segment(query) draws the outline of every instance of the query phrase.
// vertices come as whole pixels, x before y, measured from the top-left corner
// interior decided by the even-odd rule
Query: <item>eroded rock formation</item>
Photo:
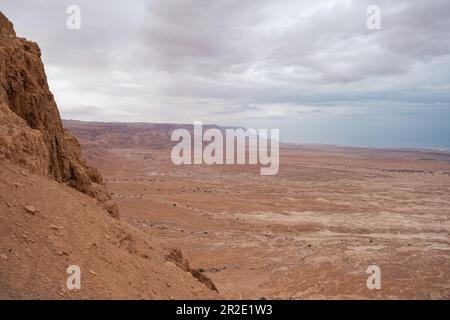
[[[82,158],[80,146],[76,138],[63,128],[62,121],[53,96],[49,89],[39,46],[35,43],[16,36],[12,23],[0,12],[0,157],[14,162],[34,172],[38,172],[52,177],[57,181],[68,185],[98,200],[113,217],[118,217],[118,207],[111,199],[97,170],[88,166]]]

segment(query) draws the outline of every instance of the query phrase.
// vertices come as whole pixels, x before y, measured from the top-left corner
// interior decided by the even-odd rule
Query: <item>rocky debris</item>
[[[36,173],[44,174],[53,178],[59,182],[64,183],[98,200],[113,217],[118,218],[118,207],[109,195],[97,170],[88,166],[81,156],[81,149],[77,139],[64,129],[58,109],[52,93],[49,89],[39,46],[35,43],[22,38],[16,37],[12,24],[0,11],[0,159],[4,159]]]
[[[37,211],[35,207],[31,205],[26,205],[25,207],[24,205],[24,210],[28,213],[34,215]]]
[[[214,267],[207,269],[206,270],[202,268],[198,269],[201,273],[208,272],[214,273],[221,272],[226,270],[235,269],[239,269],[241,268],[240,265],[235,265],[228,264],[218,267]]]
[[[171,262],[175,264],[175,265],[183,270],[192,274],[192,276],[211,290],[218,292],[217,288],[213,282],[210,278],[206,276],[198,269],[191,268],[187,259],[183,255],[181,249],[172,249],[169,255],[166,256],[166,260]]]

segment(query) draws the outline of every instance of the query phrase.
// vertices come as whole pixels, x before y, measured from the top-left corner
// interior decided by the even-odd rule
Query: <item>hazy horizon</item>
[[[383,149],[383,148],[390,149],[406,149],[419,150],[423,149],[427,150],[436,151],[450,152],[450,147],[440,146],[438,145],[434,146],[430,145],[426,146],[418,144],[404,145],[397,144],[392,143],[389,145],[354,143],[355,144],[348,144],[336,142],[337,143],[330,142],[326,143],[322,142],[290,140],[282,137],[280,139],[282,143],[304,145],[326,145],[342,147],[353,147]],[[135,121],[119,121],[121,120],[113,121],[87,120],[83,120],[71,118],[63,118],[63,121],[78,121],[86,123],[90,123],[131,124],[141,124],[174,125],[181,125],[192,126],[194,123],[180,122],[157,122]],[[259,129],[255,127],[250,127],[238,126],[230,124],[217,125],[226,128],[238,127],[242,127],[246,129]],[[203,123],[204,126],[213,126],[218,124],[212,123]]]

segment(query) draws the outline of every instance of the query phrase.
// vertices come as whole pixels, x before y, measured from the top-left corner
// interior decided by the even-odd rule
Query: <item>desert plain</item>
[[[450,299],[450,153],[436,150],[378,149],[316,145],[280,144],[280,172],[274,176],[261,176],[257,166],[241,165],[173,165],[170,158],[171,147],[170,133],[177,125],[110,123],[89,123],[77,121],[64,121],[64,125],[80,140],[83,153],[89,164],[100,169],[112,198],[118,203],[121,219],[171,247],[180,248],[191,265],[213,281],[221,297],[228,299]],[[381,273],[381,288],[370,290],[367,286],[367,268],[372,265],[379,266]]]

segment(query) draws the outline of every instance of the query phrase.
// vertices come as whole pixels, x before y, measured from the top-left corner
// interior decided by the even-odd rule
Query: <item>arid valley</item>
[[[448,1],[435,1],[431,11],[426,11],[421,2],[387,6],[391,24],[385,33],[365,28],[366,8],[363,2],[320,4],[292,1],[282,2],[281,11],[274,10],[275,2],[191,1],[147,1],[133,3],[91,2],[80,0],[80,5],[65,6],[64,2],[44,1],[28,6],[11,1],[0,10],[0,300],[175,300],[172,305],[161,303],[165,313],[175,315],[175,307],[204,303],[193,310],[206,310],[208,303],[222,301],[228,315],[262,306],[279,315],[273,300],[390,299],[450,300],[450,149],[448,77],[450,47],[447,33],[438,35],[448,18]],[[245,148],[226,144],[226,164],[205,164],[204,142],[218,143],[213,156],[222,155],[224,130],[251,128],[253,124],[268,124],[246,136],[259,144],[247,153],[259,157],[250,165],[229,163],[228,151],[246,152]],[[178,128],[194,140],[187,152],[195,164],[173,162],[174,147],[179,145],[173,135]],[[195,135],[197,118],[218,135]],[[419,33],[424,11],[433,18],[436,29],[426,27]],[[362,148],[337,145],[408,146],[404,148]],[[332,10],[342,8],[343,25]],[[263,175],[266,164],[274,165],[271,175]],[[18,24],[19,35],[4,11]],[[304,309],[298,301],[290,301],[289,305]],[[434,40],[422,47],[423,39]],[[21,36],[35,38],[41,45]],[[261,137],[270,130],[270,139]],[[122,312],[130,311],[115,303]],[[322,144],[300,144],[306,141]]]
[[[102,172],[111,195],[118,203],[122,219],[168,245],[181,250],[192,266],[211,279],[222,297],[230,299],[354,299],[369,298],[414,299],[450,299],[450,154],[439,151],[349,148],[329,146],[306,146],[282,144],[280,152],[280,172],[275,176],[260,176],[256,167],[245,166],[173,165],[170,159],[170,132],[177,126],[151,124],[91,123],[65,120],[64,125],[79,139],[85,158]],[[368,265],[379,265],[383,284],[380,290],[367,290]]]

